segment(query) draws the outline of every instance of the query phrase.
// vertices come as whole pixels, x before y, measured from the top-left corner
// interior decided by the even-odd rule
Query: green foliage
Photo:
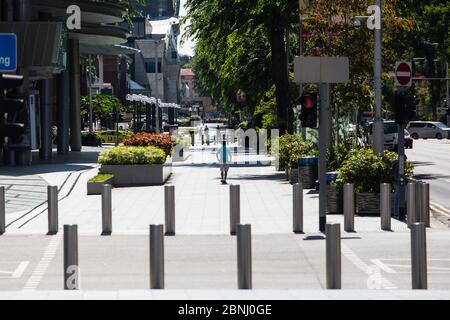
[[[88,182],[95,183],[103,183],[115,177],[114,176],[113,174],[98,174],[98,175],[90,179]]]
[[[140,165],[161,164],[165,164],[167,157],[164,151],[155,147],[115,147],[101,153],[98,159],[98,163],[102,165]]]
[[[347,159],[338,170],[340,173],[336,183],[341,189],[345,183],[353,183],[355,186],[355,191],[359,193],[379,193],[381,183],[388,183],[393,184],[395,179],[394,176],[394,167],[397,161],[397,154],[393,152],[385,152],[383,157],[375,155],[372,149],[366,149],[362,150],[353,150]],[[405,167],[405,175],[408,180],[413,176],[413,165],[408,162]]]
[[[102,146],[102,139],[94,132],[83,132],[81,133],[82,139],[82,144],[83,146],[100,147]]]
[[[297,167],[299,158],[304,157],[313,156],[317,156],[318,154],[317,146],[310,141],[306,141],[302,139],[296,135],[289,135],[287,134],[282,136],[278,140],[278,151],[279,152],[275,153],[276,161],[280,170],[284,170],[288,168],[293,168]]]
[[[92,100],[93,114],[97,117],[101,119],[106,119],[111,117],[115,113],[118,108],[121,112],[124,108],[120,100],[116,97],[104,94],[93,95]],[[83,96],[81,102],[81,116],[84,117],[88,116],[89,112],[89,96]]]

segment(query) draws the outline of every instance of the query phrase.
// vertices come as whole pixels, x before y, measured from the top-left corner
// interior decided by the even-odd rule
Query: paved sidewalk
[[[177,234],[192,235],[222,235],[229,234],[229,186],[225,186],[220,183],[219,169],[216,164],[214,146],[193,148],[191,159],[181,164],[174,164],[173,175],[169,183],[176,185],[176,220]],[[241,184],[241,222],[251,224],[254,234],[283,234],[292,232],[292,187],[284,178],[284,174],[276,172],[270,165],[270,158],[253,154],[246,155],[240,151],[233,159],[239,163],[230,169],[229,184]],[[164,187],[120,188],[113,190],[113,232],[117,234],[148,234],[148,225],[164,223]],[[60,228],[65,224],[78,224],[80,234],[99,234],[101,230],[101,196],[86,196],[86,181],[97,174],[97,169],[82,172],[70,195],[60,202]],[[9,226],[8,233],[33,234],[44,234],[47,229],[47,213],[38,210]],[[304,209],[304,220],[305,232],[318,232],[318,196],[316,192],[305,190]],[[356,217],[356,229],[360,231],[380,231],[379,217]],[[406,230],[405,224],[393,220],[393,230]],[[329,215],[328,221],[342,222],[342,216]]]

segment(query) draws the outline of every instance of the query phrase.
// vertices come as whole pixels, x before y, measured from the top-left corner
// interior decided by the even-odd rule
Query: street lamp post
[[[384,152],[384,125],[382,115],[382,13],[381,0],[375,0],[375,7],[378,8],[374,16],[360,16],[356,17],[355,26],[357,28],[361,26],[361,20],[376,19],[371,22],[375,22],[374,32],[375,36],[374,57],[374,81],[375,103],[375,114],[373,128],[373,145],[374,153],[381,156]]]
[[[375,106],[374,133],[374,153],[381,155],[384,153],[384,126],[382,116],[382,78],[381,80],[382,72],[382,35],[381,24],[379,28],[375,28],[375,37],[374,64]],[[376,0],[375,3],[380,9],[380,24],[382,23],[382,19],[381,0]]]

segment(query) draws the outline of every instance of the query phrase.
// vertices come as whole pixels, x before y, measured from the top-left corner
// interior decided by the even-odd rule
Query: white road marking
[[[374,275],[373,274],[372,268],[359,258],[354,251],[352,251],[349,247],[342,243],[341,246],[341,250],[342,254],[358,268],[365,273],[370,277]],[[380,285],[381,289],[390,290],[399,288],[383,276],[379,275]]]
[[[395,274],[411,274],[411,268],[410,259],[406,258],[400,258],[396,259],[372,259],[371,261],[381,269],[388,273]],[[450,267],[440,267],[430,266],[428,263],[427,267],[428,271],[428,274],[446,274],[450,273]],[[450,262],[450,259],[427,259],[428,262],[440,262]],[[395,268],[403,270],[408,269],[407,271],[399,271],[395,270]],[[399,262],[408,262],[408,264],[397,264]],[[391,263],[396,261],[397,263]]]
[[[59,235],[52,237],[52,238],[43,255],[40,261],[25,285],[23,291],[32,291],[36,290],[40,283],[51,262],[55,256],[61,239],[62,237]]]
[[[6,277],[1,275],[0,279],[6,279],[8,278],[17,279],[21,278],[24,272],[28,266],[29,265],[29,261],[24,261],[19,264],[19,266],[13,272],[5,271],[0,271],[0,274],[2,275],[6,275]]]
[[[377,266],[384,271],[391,274],[396,273],[396,271],[389,267],[378,259],[371,259],[372,263]]]
[[[433,202],[434,203],[430,203],[430,208],[446,216],[449,216],[450,218],[450,210],[438,204]]]

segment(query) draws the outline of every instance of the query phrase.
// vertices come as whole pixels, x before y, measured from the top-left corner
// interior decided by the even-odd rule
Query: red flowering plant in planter
[[[127,146],[144,147],[151,146],[156,147],[164,151],[167,156],[171,156],[173,151],[173,143],[172,139],[170,135],[159,134],[143,133],[138,133],[131,137],[124,140],[124,145]]]

